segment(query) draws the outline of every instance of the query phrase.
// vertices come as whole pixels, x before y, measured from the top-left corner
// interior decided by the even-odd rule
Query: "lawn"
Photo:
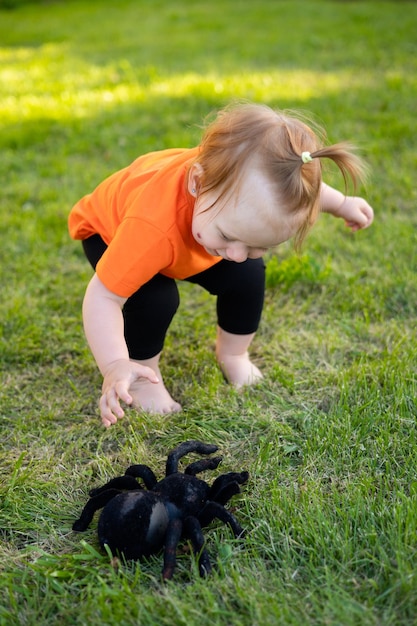
[[[0,227],[1,237],[0,368],[1,489],[0,524],[0,625],[209,625],[246,626],[274,624],[389,626],[417,623],[417,279],[416,145],[417,51],[417,4],[413,2],[350,0],[159,0],[80,1],[0,3]],[[109,430],[101,426],[97,406],[101,380],[82,332],[81,303],[91,272],[79,245],[67,236],[67,216],[72,205],[109,174],[148,150],[196,145],[204,117],[235,98],[309,112],[327,129],[329,141],[348,139],[359,145],[372,173],[366,186],[358,191],[374,206],[376,217],[371,229],[352,235],[340,221],[323,214],[298,256],[287,243],[268,256],[268,285],[262,325],[254,345],[254,357],[266,376],[259,387],[238,393],[225,384],[214,359],[215,311],[213,299],[196,286],[180,284],[181,306],[168,335],[163,365],[168,388],[184,408],[182,413],[163,418],[129,410],[125,418]],[[162,557],[118,567],[98,546],[95,520],[83,535],[70,531],[92,488],[123,472],[131,463],[146,463],[162,478],[167,452],[186,438],[218,444],[224,460],[217,471],[203,474],[209,482],[220,472],[248,470],[251,478],[231,507],[248,534],[241,545],[226,527],[216,523],[205,533],[215,572],[201,581],[194,561],[183,545],[174,581],[161,583]],[[325,180],[344,189],[340,177],[330,168]]]

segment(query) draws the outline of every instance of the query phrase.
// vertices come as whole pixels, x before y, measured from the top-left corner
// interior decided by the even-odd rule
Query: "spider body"
[[[178,471],[179,459],[191,452],[208,455],[218,450],[217,446],[189,440],[179,445],[168,455],[165,478],[158,482],[152,470],[146,465],[132,465],[126,471],[124,476],[116,477],[101,487],[90,491],[90,497],[79,518],[73,525],[73,531],[86,531],[97,509],[103,509],[98,522],[98,536],[101,547],[108,545],[113,554],[119,554],[129,561],[147,557],[164,549],[164,563],[162,574],[164,579],[171,579],[175,570],[177,545],[182,538],[190,540],[194,552],[199,558],[199,570],[202,577],[211,571],[210,559],[204,545],[203,528],[216,518],[229,525],[235,537],[243,537],[244,531],[235,518],[224,506],[233,496],[241,491],[239,486],[248,480],[248,472],[232,472],[218,476],[211,486],[195,475],[205,470],[217,468],[222,457],[206,458],[188,465],[183,473]],[[143,481],[145,488],[138,482],[138,478]]]

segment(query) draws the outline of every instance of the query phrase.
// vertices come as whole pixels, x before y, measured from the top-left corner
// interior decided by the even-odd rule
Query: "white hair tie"
[[[310,152],[308,151],[303,151],[301,155],[301,159],[304,164],[311,162],[313,159]]]

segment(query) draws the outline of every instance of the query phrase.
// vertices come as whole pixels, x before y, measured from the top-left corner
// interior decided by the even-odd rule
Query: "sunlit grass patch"
[[[229,74],[211,72],[200,74],[192,72],[161,74],[155,66],[137,66],[126,59],[106,65],[97,65],[84,61],[66,44],[50,43],[35,49],[30,48],[4,49],[0,52],[0,58],[6,65],[0,72],[0,81],[3,86],[0,110],[3,124],[32,118],[65,119],[94,116],[98,112],[127,103],[141,102],[162,97],[179,98],[210,95],[226,99],[242,98],[262,101],[281,100],[285,102],[292,100],[302,103],[312,98],[319,90],[322,95],[336,94],[348,87],[357,88],[372,81],[372,74],[358,76],[349,70],[335,72],[301,69],[261,71],[239,71]]]

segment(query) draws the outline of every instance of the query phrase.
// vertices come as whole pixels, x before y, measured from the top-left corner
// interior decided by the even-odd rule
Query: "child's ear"
[[[192,196],[196,196],[201,186],[201,181],[203,173],[203,169],[200,163],[196,162],[191,167],[189,171],[188,180],[188,191]]]

